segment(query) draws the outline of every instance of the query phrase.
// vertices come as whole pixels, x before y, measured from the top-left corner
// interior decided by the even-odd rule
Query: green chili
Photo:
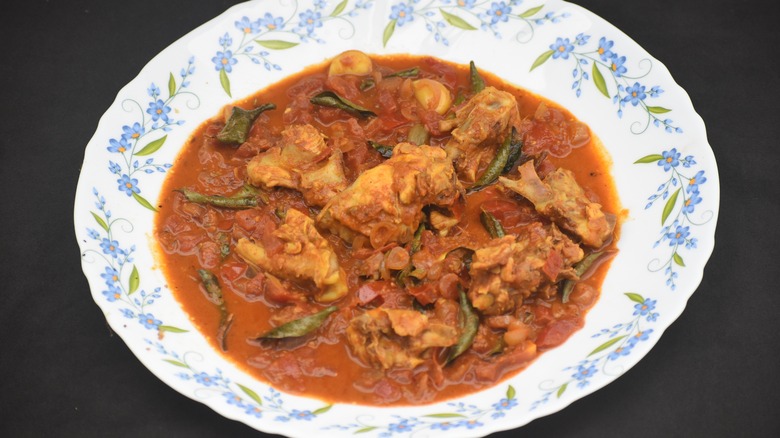
[[[226,197],[219,195],[205,195],[186,188],[176,190],[183,194],[188,201],[200,204],[210,205],[216,207],[235,209],[246,209],[256,207],[258,204],[256,196],[246,196]]]
[[[327,317],[339,309],[337,306],[330,306],[323,310],[314,314],[291,321],[273,329],[258,337],[256,340],[275,339],[280,339],[304,336],[320,327]]]
[[[453,347],[447,359],[446,364],[450,363],[456,358],[470,348],[474,341],[479,327],[479,317],[469,301],[465,291],[458,284],[460,308],[459,317],[459,324],[462,331],[460,337],[457,342]]]
[[[598,251],[590,254],[573,266],[577,276],[580,277],[588,271],[592,267],[594,263],[607,253],[603,251]],[[574,280],[568,279],[563,282],[561,293],[561,300],[563,303],[567,303],[575,285],[578,280]]]
[[[254,121],[263,111],[275,109],[276,105],[272,103],[268,103],[260,106],[252,110],[248,110],[235,106],[233,108],[231,114],[222,130],[217,135],[217,139],[224,143],[229,143],[240,144],[245,142]]]
[[[423,124],[417,123],[410,128],[407,138],[407,142],[419,145],[423,145],[428,143],[430,134]]]
[[[479,73],[473,61],[470,61],[470,77],[471,91],[475,94],[481,92],[485,88],[485,84],[484,80]]]
[[[495,182],[504,171],[505,168],[513,151],[513,132],[507,136],[497,150],[496,154],[480,177],[477,180],[468,190],[470,192],[480,189]]]
[[[324,91],[311,98],[310,102],[316,105],[335,108],[343,110],[351,114],[362,118],[371,117],[375,117],[377,114],[346,99],[339,96],[335,93],[331,91]]]
[[[505,236],[506,234],[504,229],[500,222],[490,213],[483,209],[481,210],[480,219],[481,222],[492,238],[500,238]]]
[[[208,299],[217,306],[220,312],[220,322],[217,334],[217,340],[222,350],[227,352],[226,336],[229,329],[232,324],[233,318],[233,314],[228,313],[224,300],[222,291],[217,278],[214,274],[207,270],[199,268],[198,273],[200,277],[207,294]]]
[[[384,76],[383,78],[399,77],[404,78],[408,78],[417,77],[419,74],[419,67],[414,67],[408,69],[395,72],[389,74]],[[370,89],[375,86],[376,82],[371,76],[362,80],[359,87],[361,91],[365,91]]]
[[[379,152],[382,157],[387,158],[391,158],[393,151],[393,147],[391,146],[372,141],[368,141],[368,143],[371,147]]]

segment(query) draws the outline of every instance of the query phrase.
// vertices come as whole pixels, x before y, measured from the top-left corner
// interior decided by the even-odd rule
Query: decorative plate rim
[[[91,293],[112,328],[149,371],[180,393],[209,406],[219,414],[265,432],[301,437],[310,433],[436,436],[480,436],[517,427],[559,410],[615,380],[645,356],[679,315],[700,283],[713,248],[720,196],[717,165],[706,135],[706,129],[691,100],[666,67],[623,32],[585,8],[564,1],[384,0],[255,0],[235,5],[178,39],[150,60],[122,90],[101,118],[87,146],[74,204],[74,224]],[[218,108],[350,47],[376,53],[420,52],[467,64],[469,56],[495,74],[562,105],[590,126],[610,151],[616,181],[629,182],[618,187],[625,208],[631,205],[619,246],[623,250],[646,249],[651,258],[640,268],[627,256],[617,256],[603,286],[604,295],[589,313],[584,327],[561,346],[544,354],[522,373],[468,397],[417,407],[380,408],[328,403],[277,392],[221,358],[204,341],[169,294],[153,254],[150,229],[159,186],[187,135]],[[489,43],[518,56],[496,66],[498,54],[478,49]],[[653,181],[647,189],[635,187],[634,180]],[[302,54],[297,62],[284,58],[284,53]],[[607,318],[618,308],[624,318]],[[641,280],[645,289],[633,288]]]

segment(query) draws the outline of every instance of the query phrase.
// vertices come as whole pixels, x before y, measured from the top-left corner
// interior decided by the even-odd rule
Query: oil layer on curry
[[[560,344],[582,325],[586,312],[598,298],[600,285],[615,247],[618,203],[606,158],[587,127],[564,110],[476,68],[425,57],[368,55],[351,50],[232,105],[194,132],[166,181],[155,229],[169,286],[199,329],[236,364],[280,390],[338,402],[381,405],[430,403],[462,395],[494,384],[524,368],[541,353]]]

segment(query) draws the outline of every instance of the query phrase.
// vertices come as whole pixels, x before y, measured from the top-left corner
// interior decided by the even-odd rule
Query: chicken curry
[[[170,289],[202,333],[235,364],[280,390],[336,402],[381,405],[423,404],[460,396],[492,385],[522,370],[541,353],[559,345],[583,324],[585,314],[596,300],[617,239],[619,205],[606,158],[589,128],[557,105],[509,84],[471,64],[457,65],[427,56],[370,56],[358,51],[348,51],[229,106],[194,132],[165,181],[155,232]]]

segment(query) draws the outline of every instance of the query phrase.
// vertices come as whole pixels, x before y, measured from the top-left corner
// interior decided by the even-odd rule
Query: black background
[[[0,108],[0,249],[0,436],[169,437],[263,436],[245,425],[222,417],[206,406],[182,396],[153,376],[110,329],[92,299],[82,271],[72,221],[74,195],[85,146],[119,90],[157,53],[194,28],[225,11],[234,2],[213,0],[71,1],[27,0],[3,7],[0,29]],[[780,34],[775,2],[730,0],[576,1],[624,31],[669,68],[674,78],[688,93],[707,126],[709,140],[718,161],[722,194],[715,251],[705,270],[704,279],[683,313],[642,361],[615,382],[555,414],[534,421],[519,430],[494,435],[589,437],[780,436],[779,338],[778,250],[780,117],[777,110],[780,87]]]

